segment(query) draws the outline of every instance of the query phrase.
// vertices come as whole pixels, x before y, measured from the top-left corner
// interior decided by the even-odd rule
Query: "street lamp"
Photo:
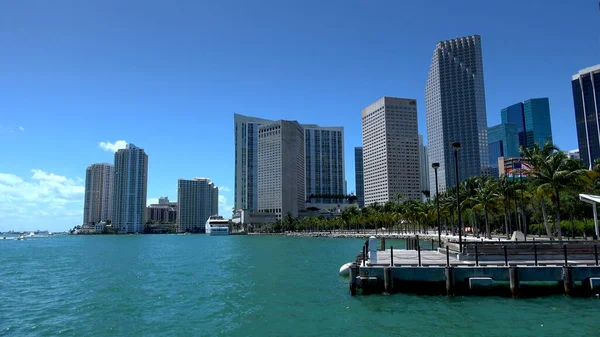
[[[459,183],[459,176],[458,155],[458,151],[461,147],[460,142],[453,142],[452,146],[454,150],[455,165],[456,187],[457,214],[458,225],[459,239],[459,250],[462,254],[462,236],[461,213],[460,206]]]
[[[432,164],[432,168],[434,169],[435,174],[436,200],[437,216],[438,236],[438,247],[442,248],[441,247],[441,228],[440,213],[439,204],[438,183],[438,169],[441,165],[437,162]]]

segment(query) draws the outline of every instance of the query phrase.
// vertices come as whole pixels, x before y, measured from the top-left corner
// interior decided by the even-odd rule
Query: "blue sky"
[[[532,97],[550,97],[554,140],[563,149],[577,148],[570,79],[579,69],[600,63],[600,15],[596,0],[571,0],[483,1],[479,0],[363,1],[268,0],[256,1],[83,1],[73,0],[39,1],[26,0],[0,2],[0,230],[40,229],[65,230],[82,221],[83,182],[86,166],[96,162],[113,162],[113,151],[118,141],[130,142],[144,148],[149,155],[149,199],[165,195],[175,200],[177,178],[210,177],[221,189],[220,205],[223,214],[229,215],[233,202],[234,155],[233,112],[271,119],[291,119],[306,123],[345,127],[347,190],[354,191],[353,147],[361,144],[360,110],[384,95],[418,99],[419,131],[426,135],[424,89],[431,57],[437,41],[474,34],[482,35],[488,124],[499,124],[501,108]]]

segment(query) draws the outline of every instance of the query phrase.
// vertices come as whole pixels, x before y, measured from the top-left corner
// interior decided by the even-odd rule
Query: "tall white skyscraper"
[[[271,123],[272,121],[264,119],[234,114],[235,152],[235,171],[234,194],[234,204],[235,209],[254,210],[258,209],[258,129],[260,125],[267,123]]]
[[[416,100],[411,99],[384,97],[362,110],[362,138],[363,148],[364,194],[365,205],[370,205],[374,203],[384,203],[388,201],[397,201],[398,196],[404,199],[421,200],[419,173],[419,148]]]
[[[142,233],[144,230],[146,211],[148,168],[148,156],[143,149],[138,147],[133,144],[128,144],[125,149],[120,149],[115,153],[113,198],[112,223],[121,233]]]
[[[205,223],[211,215],[218,215],[218,187],[207,178],[195,178],[191,180],[181,179],[178,180],[177,225],[177,231],[182,233],[188,232],[205,233]]]
[[[107,163],[93,164],[86,169],[85,191],[84,210],[84,224],[94,224],[112,219],[112,205],[113,193],[114,171],[114,166]]]
[[[456,186],[454,152],[452,144],[458,141],[462,147],[458,150],[459,176],[460,181],[472,176],[483,175],[489,175],[489,156],[482,53],[480,36],[476,35],[439,42],[434,50],[425,91],[428,147],[429,163],[439,162],[440,166],[438,171],[439,191],[443,192],[449,187]],[[434,184],[434,170],[429,170],[429,176],[430,185]],[[434,186],[428,190],[435,191]]]
[[[297,217],[299,211],[305,210],[305,168],[304,129],[297,121],[277,121],[270,124],[260,125],[258,132],[258,211],[278,214],[283,217],[290,213],[293,217]]]
[[[424,146],[423,141],[423,136],[419,134],[419,148],[420,170],[420,186],[421,192],[423,196],[423,200],[428,199],[424,192],[426,191],[430,191],[429,176],[429,171],[430,167],[428,159],[427,146]]]
[[[321,127],[317,125],[308,124],[302,126],[304,129],[306,177],[306,197],[313,195],[341,195],[345,194],[345,171],[344,148],[344,132],[343,127]]]

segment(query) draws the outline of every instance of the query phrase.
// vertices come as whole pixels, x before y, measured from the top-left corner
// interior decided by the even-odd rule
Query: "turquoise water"
[[[535,299],[516,299],[492,297],[456,297],[401,295],[350,296],[346,279],[337,276],[340,265],[354,259],[364,240],[357,239],[297,238],[271,236],[241,236],[213,237],[201,235],[158,235],[152,236],[60,236],[19,241],[0,239],[0,335],[13,336],[358,336],[564,336],[598,336],[597,316],[600,311],[600,300],[595,298],[570,298],[562,295]]]

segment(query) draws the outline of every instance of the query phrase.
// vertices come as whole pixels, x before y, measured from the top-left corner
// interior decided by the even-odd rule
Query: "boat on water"
[[[229,235],[229,220],[225,219],[221,216],[210,216],[206,223],[205,228],[206,234],[215,235]]]

